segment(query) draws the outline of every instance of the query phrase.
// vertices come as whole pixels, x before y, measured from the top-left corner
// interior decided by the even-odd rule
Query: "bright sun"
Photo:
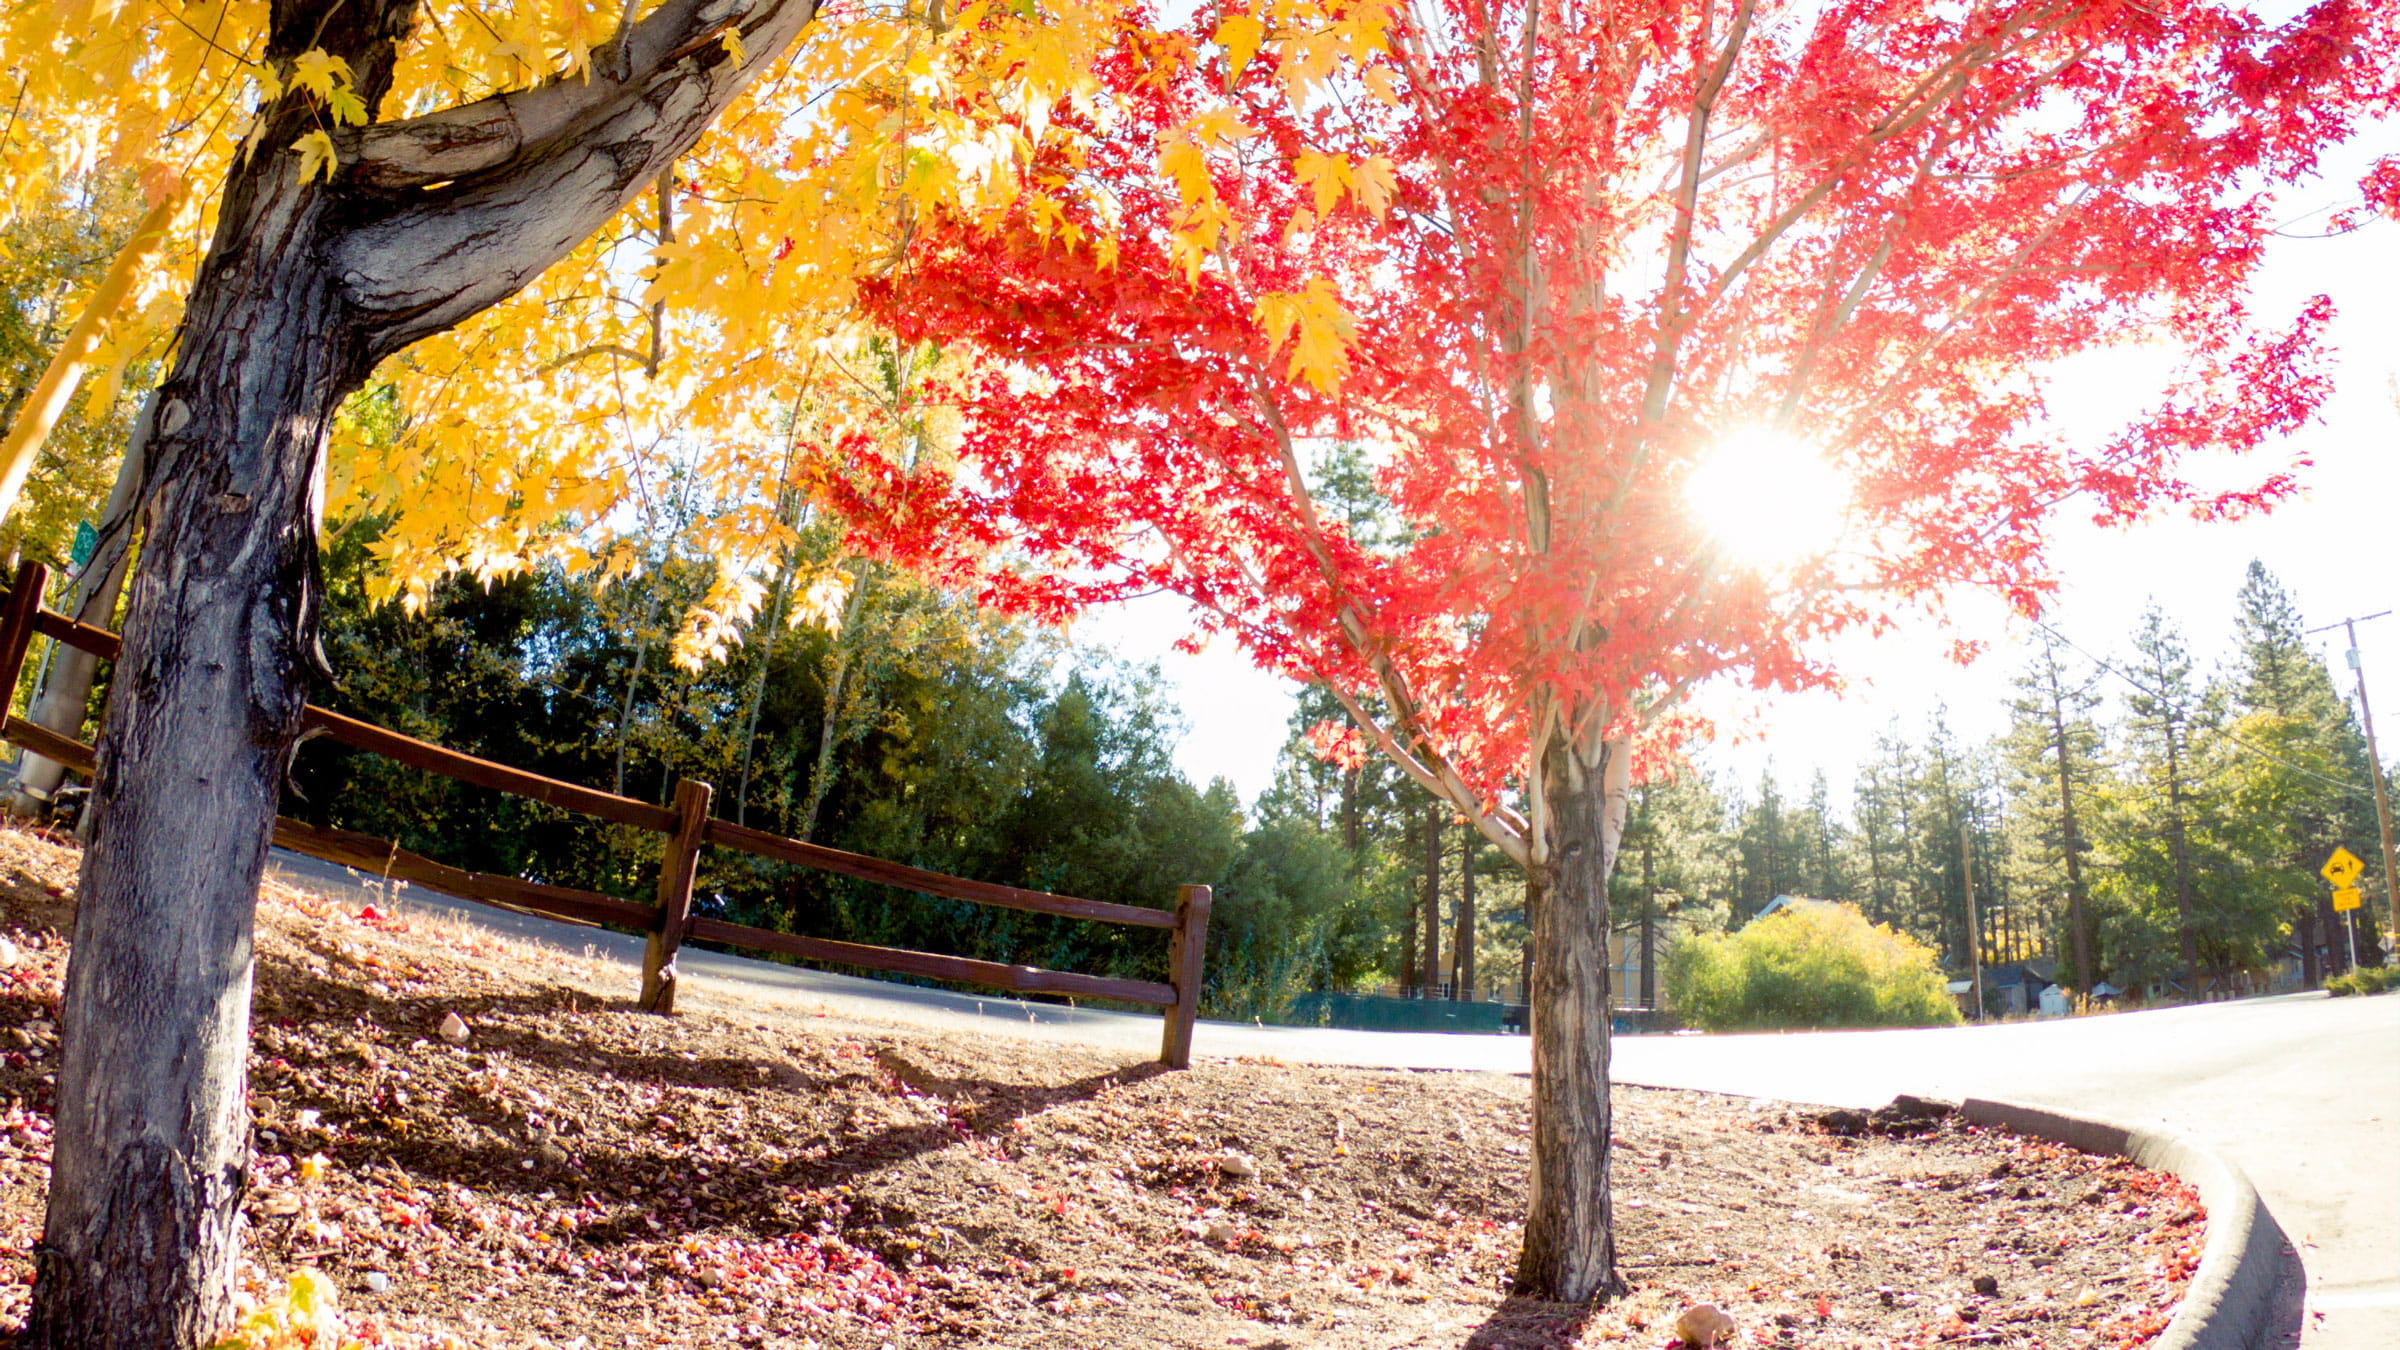
[[[1730,432],[1705,454],[1685,485],[1688,506],[1728,559],[1743,566],[1761,570],[1786,568],[1831,550],[1844,532],[1852,484],[1811,445],[1789,434],[1761,428],[1746,428]]]

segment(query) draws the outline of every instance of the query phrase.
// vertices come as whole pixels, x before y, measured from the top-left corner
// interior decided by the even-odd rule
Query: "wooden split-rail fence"
[[[711,785],[681,780],[669,808],[486,761],[311,705],[306,708],[304,730],[448,778],[666,836],[655,903],[646,905],[598,892],[457,868],[406,851],[390,840],[277,817],[274,844],[304,854],[496,907],[647,934],[640,1005],[659,1014],[674,1011],[677,951],[690,939],[784,954],[804,960],[1040,994],[1131,1002],[1164,1010],[1162,1064],[1188,1068],[1200,986],[1210,887],[1184,885],[1173,911],[1074,898],[960,878],[772,834],[710,816]],[[1168,932],[1168,983],[1131,980],[815,938],[724,922],[690,912],[699,856],[710,845],[914,892],[994,906]],[[41,634],[104,659],[116,658],[119,635],[75,621],[43,605],[48,566],[26,561],[0,607],[0,709],[12,695],[34,637]],[[94,747],[10,714],[0,728],[0,738],[87,775],[94,769]]]

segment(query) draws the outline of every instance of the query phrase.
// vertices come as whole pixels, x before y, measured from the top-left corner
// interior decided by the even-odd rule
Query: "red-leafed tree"
[[[1087,182],[1090,221],[1044,207],[997,231],[919,220],[905,266],[869,298],[883,323],[981,364],[952,389],[967,427],[957,460],[936,471],[853,459],[834,476],[880,537],[924,564],[971,570],[1005,602],[1036,609],[1165,587],[1269,666],[1330,689],[1352,718],[1327,751],[1385,754],[1525,868],[1533,928],[1534,1180],[1517,1288],[1578,1301],[1617,1290],[1608,1193],[1607,885],[1634,776],[1691,729],[1678,707],[1694,685],[1723,676],[1786,691],[1835,682],[1814,644],[1972,584],[2036,611],[2048,586],[2042,531],[2063,508],[2118,520],[2167,505],[2223,516],[2271,505],[2292,483],[2271,469],[2230,494],[2193,484],[2189,456],[2256,449],[2306,417],[2322,396],[2321,301],[2279,329],[2256,325],[2244,306],[2276,183],[2307,175],[2318,150],[2391,101],[2392,13],[2339,1],[2277,26],[2224,2],[1634,0],[1625,4],[1427,0],[1352,20],[1389,23],[1381,52],[1360,64],[1326,57],[1323,30],[1284,29],[1264,4],[1128,51],[1087,119],[1092,153],[1029,166],[1045,183]],[[2148,414],[2118,429],[2058,426],[2045,416],[2047,373],[2079,353],[2163,343],[2184,359]],[[1317,505],[1311,464],[1331,442],[1362,445],[1406,531],[1369,542]],[[1111,255],[1079,242],[1080,226],[1117,241]]]

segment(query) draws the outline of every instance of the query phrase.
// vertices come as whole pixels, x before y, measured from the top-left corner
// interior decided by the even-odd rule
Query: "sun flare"
[[[1726,435],[1706,452],[1685,483],[1686,504],[1725,557],[1742,566],[1762,570],[1788,568],[1832,550],[1845,532],[1852,490],[1850,479],[1828,463],[1814,446],[1785,432],[1747,427]]]

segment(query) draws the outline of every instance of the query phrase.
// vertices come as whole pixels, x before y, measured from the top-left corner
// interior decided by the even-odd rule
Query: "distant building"
[[[2056,985],[2057,962],[2053,958],[2041,957],[2027,961],[1985,965],[1981,970],[1988,1013],[1997,1016],[2020,1015],[2035,1009],[2048,1011],[2041,1002],[2044,991]],[[1974,1017],[1972,978],[1950,980],[1948,987],[1966,1015]]]
[[[1844,902],[1826,899],[1786,895],[1778,895],[1771,900],[1745,923],[1745,928],[1779,912],[1812,908],[1829,909],[1855,909]]]

